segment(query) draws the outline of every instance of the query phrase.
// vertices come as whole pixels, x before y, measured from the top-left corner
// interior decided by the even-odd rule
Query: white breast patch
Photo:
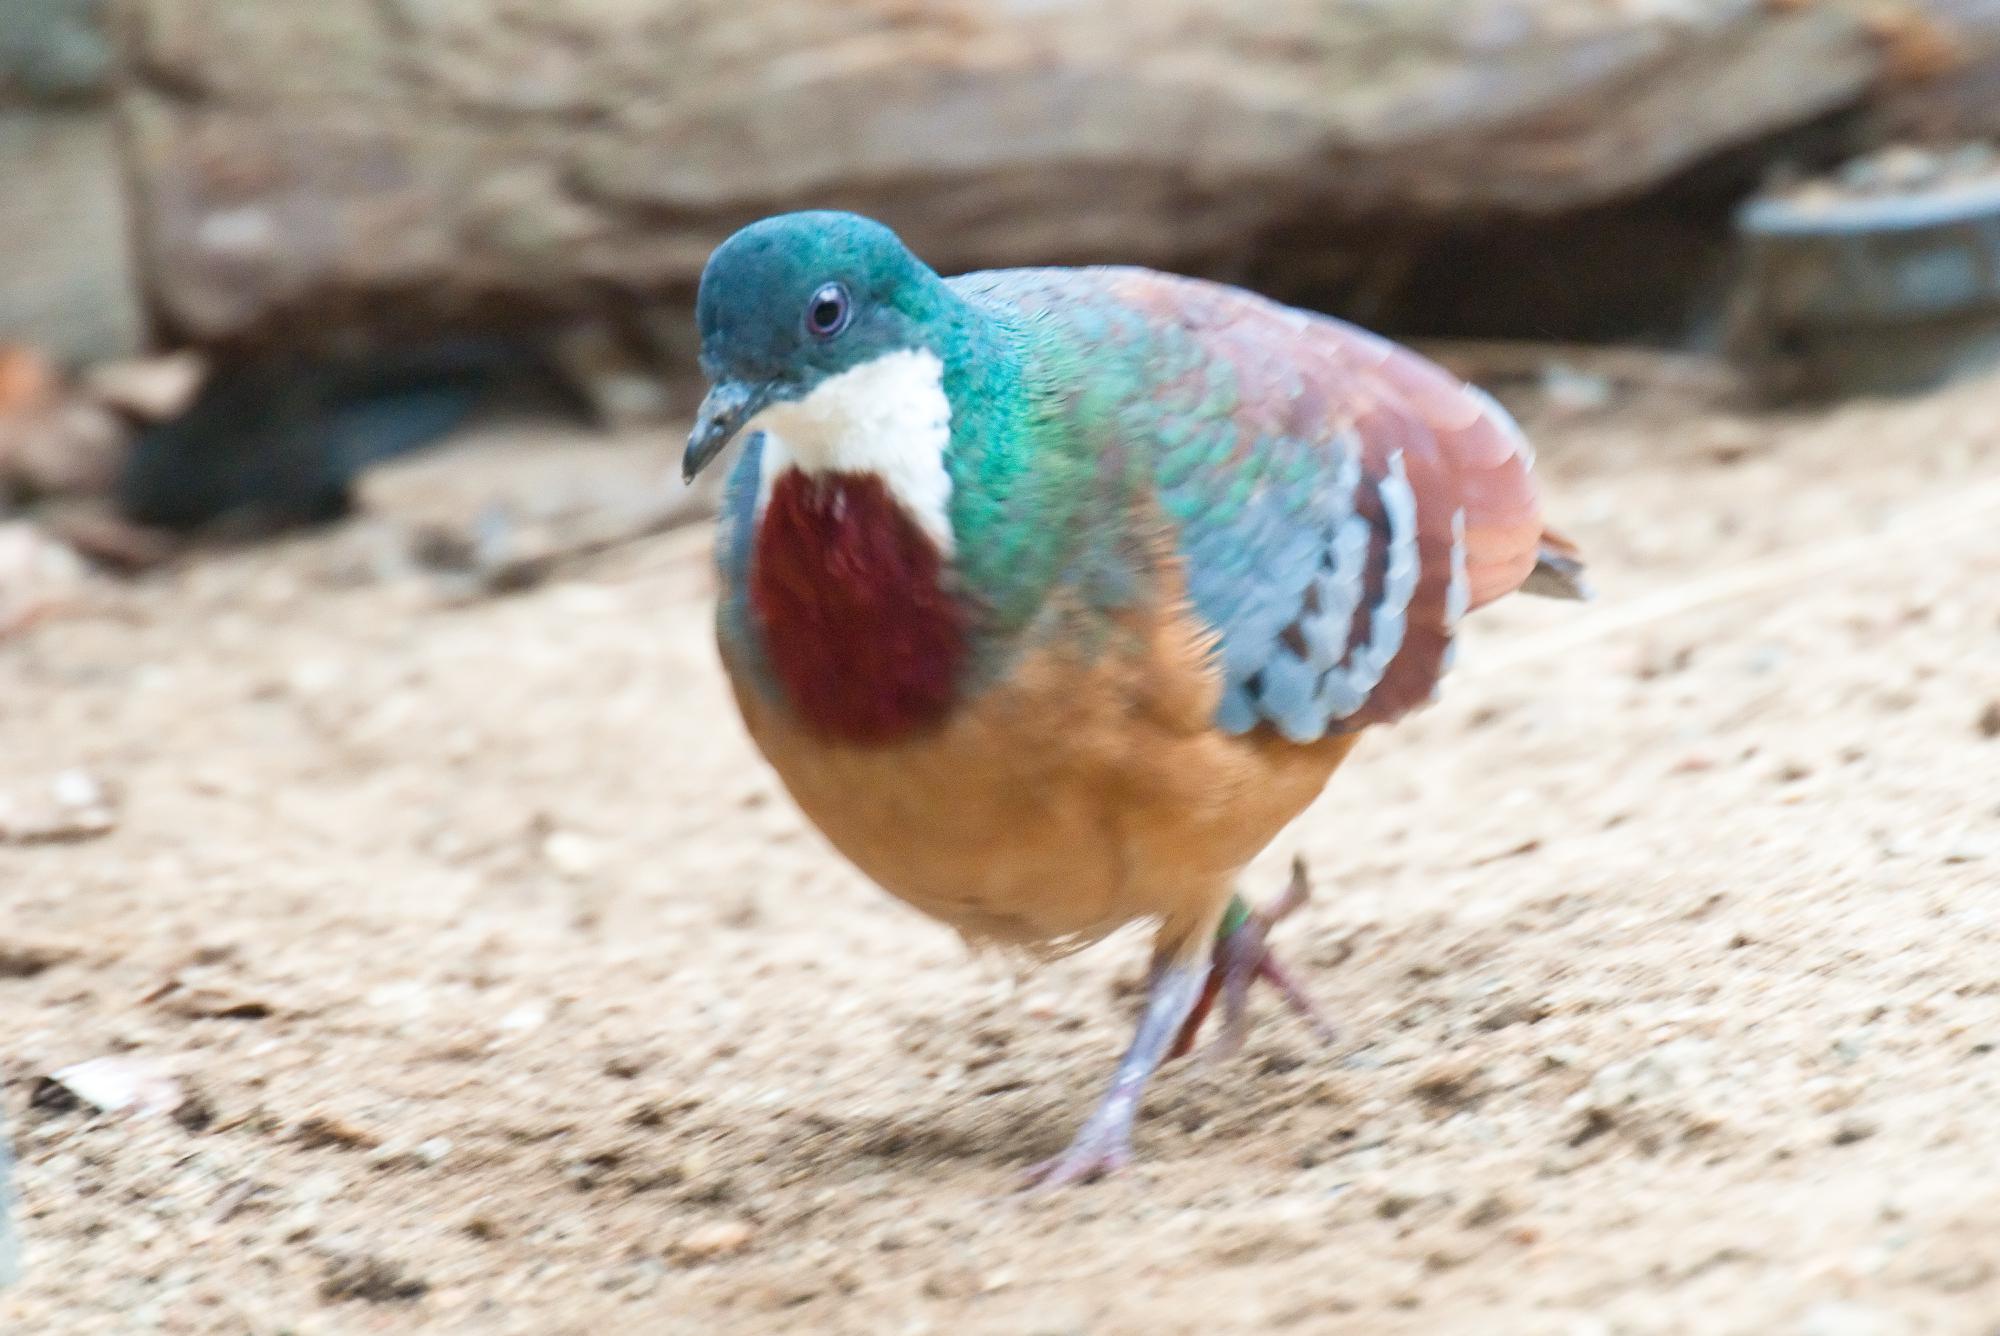
[[[889,491],[948,558],[955,548],[949,513],[952,483],[943,458],[950,439],[951,406],[942,386],[943,363],[928,350],[903,350],[889,353],[823,381],[805,398],[773,405],[745,426],[765,433],[758,504],[760,516],[777,478],[793,467],[808,473],[871,473],[881,478]]]

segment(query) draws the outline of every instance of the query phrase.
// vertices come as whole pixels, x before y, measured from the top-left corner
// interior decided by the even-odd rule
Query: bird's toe
[[[1063,1153],[1033,1166],[1027,1173],[1023,1188],[1038,1195],[1073,1185],[1091,1182],[1121,1171],[1131,1163],[1132,1153],[1128,1132],[1110,1133],[1086,1127]]]

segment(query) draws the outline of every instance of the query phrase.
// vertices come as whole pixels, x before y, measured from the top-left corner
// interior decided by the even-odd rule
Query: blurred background
[[[0,299],[7,419],[0,482],[16,498],[110,495],[121,518],[158,530],[322,521],[346,512],[352,480],[370,463],[439,440],[497,391],[600,430],[664,424],[684,405],[692,356],[686,314],[703,259],[721,236],[761,214],[812,203],[880,215],[943,271],[1034,263],[1136,262],[1223,278],[1406,337],[1634,345],[1708,355],[1765,398],[1915,387],[1989,360],[1998,340],[2000,7],[1984,1],[1285,3],[1242,14],[1206,3],[519,4],[351,0],[317,6],[10,0],[0,38],[9,253]],[[93,557],[138,561],[165,538],[100,526],[76,537]]]
[[[564,1331],[674,1319],[749,1331],[1327,1329],[1880,1333],[1989,1330],[2000,1317],[2000,1135],[1990,1125],[2000,761],[2000,0],[0,0],[0,1107],[14,1135],[28,1265],[10,1331]],[[1498,609],[1445,698],[1301,823],[1296,841],[1331,878],[1305,931],[1316,989],[1348,1024],[1337,1062],[1274,1022],[1242,1063],[1154,1097],[1153,1170],[1037,1214],[990,1205],[1019,1149],[1076,1109],[1130,999],[1104,996],[1105,952],[1015,984],[866,889],[807,833],[736,732],[707,640],[706,492],[680,486],[678,448],[698,394],[689,306],[708,251],[743,222],[795,207],[848,207],[888,221],[937,269],[1131,262],[1225,279],[1404,338],[1503,397],[1541,445],[1551,514],[1603,572],[1589,610]]]

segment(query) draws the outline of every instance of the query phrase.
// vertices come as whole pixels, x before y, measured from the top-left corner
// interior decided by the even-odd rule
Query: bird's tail
[[[1549,597],[1583,601],[1593,597],[1594,591],[1588,578],[1580,549],[1570,540],[1552,529],[1545,529],[1541,536],[1535,566],[1521,586],[1523,592]]]

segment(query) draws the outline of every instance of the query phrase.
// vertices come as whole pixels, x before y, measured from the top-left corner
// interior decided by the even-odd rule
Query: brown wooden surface
[[[884,216],[942,268],[1103,258],[1225,270],[1271,229],[1402,217],[1561,211],[1629,196],[1718,151],[1955,69],[2000,28],[2000,0],[1926,0],[1892,11],[1862,0],[1267,0],[1091,0],[1038,6],[986,0],[456,0],[125,0],[122,91],[144,273],[162,326],[201,340],[329,328],[394,305],[399,314],[591,307],[606,288],[684,293],[712,245],[741,220],[791,206],[837,204]]]

